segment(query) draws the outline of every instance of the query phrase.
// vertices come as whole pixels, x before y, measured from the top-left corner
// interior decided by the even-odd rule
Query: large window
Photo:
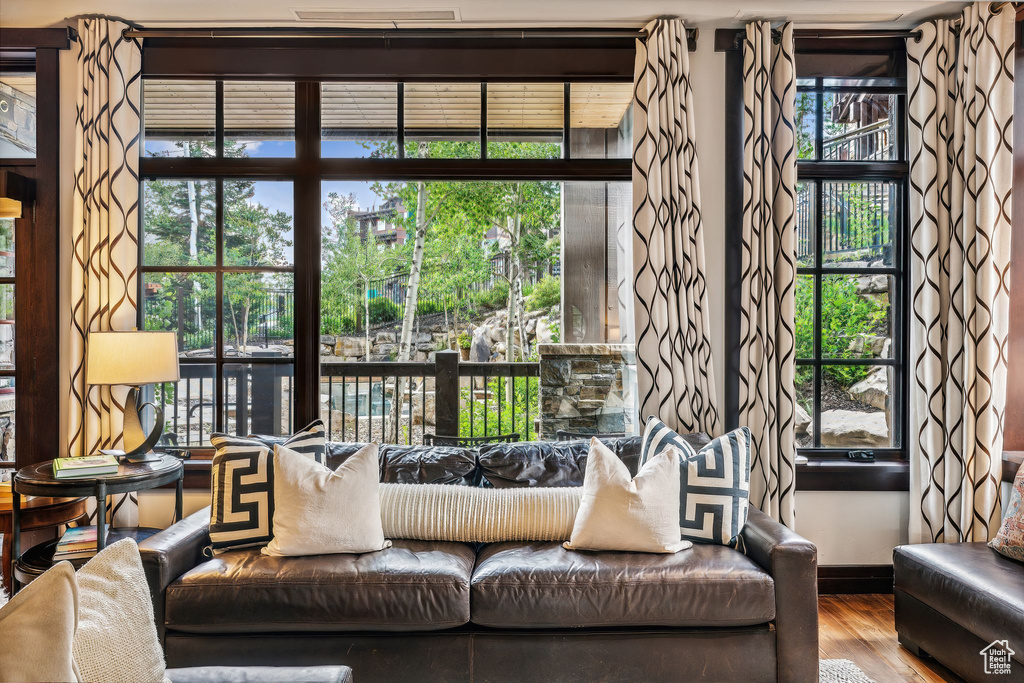
[[[905,80],[901,78],[818,78],[799,79],[796,105],[798,136],[796,335],[797,339],[798,446],[805,454],[846,456],[852,451],[870,451],[877,457],[900,455],[903,443],[904,400],[905,250],[907,171],[904,138]]]
[[[140,324],[145,328],[177,331],[183,379],[155,389],[165,406],[165,446],[206,447],[211,432],[283,434],[324,412],[324,406],[356,404],[358,396],[334,396],[320,381],[320,363],[394,360],[418,226],[430,232],[422,256],[414,350],[408,360],[427,361],[438,348],[458,348],[459,322],[471,315],[486,316],[506,306],[510,286],[521,287],[523,308],[544,307],[545,319],[534,309],[522,325],[558,338],[561,319],[556,312],[564,267],[582,255],[563,253],[562,233],[567,229],[595,249],[589,282],[564,295],[573,302],[563,339],[615,342],[618,338],[618,234],[627,222],[631,89],[628,81],[453,80],[391,81],[210,80],[148,77],[144,80],[143,212],[141,233]],[[521,342],[513,349],[495,334],[492,358],[515,361],[528,355]]]

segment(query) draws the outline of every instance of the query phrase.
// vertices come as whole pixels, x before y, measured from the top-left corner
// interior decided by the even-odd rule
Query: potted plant
[[[461,359],[464,361],[468,361],[473,339],[471,333],[464,331],[458,335],[457,340],[460,350]]]

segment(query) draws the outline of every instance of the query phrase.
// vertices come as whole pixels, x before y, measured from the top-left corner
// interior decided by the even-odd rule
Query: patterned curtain
[[[921,40],[908,40],[911,253],[910,410],[911,506],[910,541],[915,542],[986,541],[998,530],[1000,515],[1000,476],[1006,380],[1011,220],[1014,10],[1008,2],[994,13],[990,3],[972,3],[957,21],[940,20],[921,25]]]
[[[783,26],[779,43],[773,44],[770,22],[748,23],[743,48],[744,137],[744,200],[742,222],[742,242],[739,386],[739,424],[750,428],[753,447],[749,500],[761,510],[792,528],[795,521],[795,367],[796,193],[795,68],[792,24]]]
[[[685,30],[682,21],[660,18],[647,26],[648,40],[638,41],[634,84],[633,223],[634,311],[639,417],[656,416],[678,432],[703,431],[713,435],[720,433],[712,364],[696,139]]]
[[[128,25],[98,17],[78,21],[75,159],[75,191],[73,209],[71,286],[69,457],[91,454],[102,448],[120,448],[122,444],[122,417],[127,387],[86,386],[84,379],[89,331],[132,330],[136,325],[139,193],[140,95],[141,43],[121,37]],[[134,495],[113,501],[117,524],[133,524],[138,514]]]

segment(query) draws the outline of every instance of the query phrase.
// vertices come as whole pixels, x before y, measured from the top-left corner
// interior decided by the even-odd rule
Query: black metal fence
[[[798,183],[796,203],[797,256],[802,262],[814,258],[816,246],[815,242],[817,203],[821,201],[822,254],[824,262],[859,258],[874,260],[891,248],[892,229],[897,218],[892,212],[900,205],[894,194],[900,190],[895,184],[884,182],[847,182],[817,181],[822,183],[820,195],[816,181]],[[879,160],[892,158],[891,124],[887,119],[824,141],[822,158],[826,160]]]

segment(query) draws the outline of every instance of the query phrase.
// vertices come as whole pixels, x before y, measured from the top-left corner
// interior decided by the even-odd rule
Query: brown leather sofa
[[[1024,682],[1024,565],[1001,555],[982,543],[955,543],[898,546],[894,552],[895,623],[900,643],[918,656],[930,656],[969,682],[998,680],[1019,683]],[[1014,653],[1009,674],[991,675],[985,673],[983,651],[991,642],[1007,640]]]
[[[258,549],[232,550],[212,559],[205,556],[209,511],[200,511],[140,544],[169,666],[345,664],[352,667],[359,681],[790,681],[817,682],[818,646],[815,546],[759,511],[752,510],[742,535],[747,554],[726,547],[702,544],[675,555],[567,551],[557,542],[474,544],[397,540],[391,549],[369,554],[282,558],[262,556]],[[498,444],[474,450],[448,447],[384,447],[381,452],[381,481],[503,487],[582,485],[587,442]],[[636,437],[608,441],[633,473],[637,468],[639,441]],[[329,465],[337,466],[360,445],[330,444]]]

